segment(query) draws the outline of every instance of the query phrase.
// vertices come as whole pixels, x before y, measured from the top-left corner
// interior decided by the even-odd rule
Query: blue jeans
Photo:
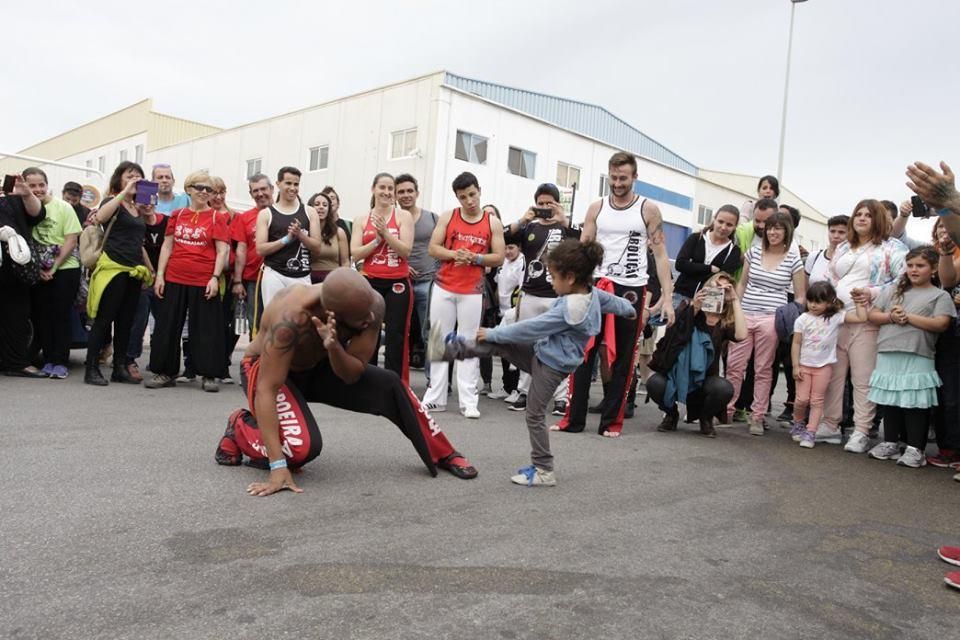
[[[413,282],[414,306],[420,323],[421,335],[424,346],[426,346],[429,333],[429,303],[432,280]],[[429,362],[424,367],[424,371],[428,384],[430,372]]]
[[[157,298],[152,287],[141,290],[131,331],[129,345],[127,351],[127,363],[133,362],[142,355],[145,331],[147,327],[149,316],[153,314],[155,322],[162,300]]]

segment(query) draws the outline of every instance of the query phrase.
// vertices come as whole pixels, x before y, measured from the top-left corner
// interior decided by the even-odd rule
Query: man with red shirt
[[[255,206],[249,210],[235,216],[231,226],[231,237],[236,243],[236,257],[232,282],[232,291],[239,299],[246,300],[247,318],[252,334],[262,313],[262,306],[257,287],[258,276],[264,259],[256,252],[256,222],[259,211],[270,206],[274,199],[274,189],[269,177],[259,172],[248,179],[249,193],[254,202]]]
[[[443,336],[453,331],[455,325],[460,335],[473,340],[481,322],[485,267],[495,268],[503,263],[505,250],[503,227],[499,219],[484,212],[480,204],[480,187],[474,174],[463,172],[453,182],[453,190],[461,206],[442,215],[436,225],[428,247],[429,254],[440,262],[431,294],[429,316],[432,328],[437,326]],[[464,416],[473,419],[479,418],[477,384],[479,373],[479,359],[471,358],[459,362],[457,379],[459,405]],[[445,411],[446,401],[448,363],[443,360],[430,363],[430,383],[423,400],[428,410],[434,412]]]

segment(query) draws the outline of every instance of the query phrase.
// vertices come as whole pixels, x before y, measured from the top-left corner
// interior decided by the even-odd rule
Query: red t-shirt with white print
[[[198,212],[185,208],[171,213],[166,229],[166,236],[173,236],[173,249],[166,267],[164,277],[166,281],[184,285],[205,287],[213,274],[216,261],[216,240],[230,242],[231,237],[227,214],[217,213],[212,209]]]

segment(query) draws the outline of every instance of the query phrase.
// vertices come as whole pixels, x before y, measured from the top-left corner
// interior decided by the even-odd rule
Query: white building
[[[621,149],[636,154],[640,170],[634,191],[657,202],[663,212],[669,251],[673,256],[690,230],[699,228],[706,214],[727,203],[738,206],[755,195],[757,177],[704,171],[599,106],[470,79],[441,71],[226,130],[187,121],[171,133],[167,116],[147,122],[148,129],[127,126],[120,136],[103,130],[103,124],[83,137],[90,147],[79,150],[75,142],[65,154],[55,152],[59,137],[43,142],[44,157],[108,172],[122,159],[143,159],[144,168],[159,162],[172,164],[178,179],[201,167],[225,179],[230,205],[248,208],[246,176],[260,171],[274,178],[280,166],[291,165],[302,169],[301,195],[306,197],[327,185],[334,185],[342,199],[341,216],[351,218],[367,211],[372,178],[377,172],[410,173],[420,181],[421,206],[439,212],[457,205],[450,185],[459,172],[470,171],[479,178],[485,203],[496,204],[507,222],[516,219],[531,203],[538,184],[551,181],[562,188],[577,187],[573,212],[574,221],[582,221],[589,203],[606,194],[607,159]],[[781,201],[800,207],[804,218],[798,233],[811,251],[823,245],[826,237],[825,218],[814,208],[784,189]],[[67,179],[82,181],[82,171],[51,170],[51,184],[56,187]],[[167,126],[164,135],[149,126]]]

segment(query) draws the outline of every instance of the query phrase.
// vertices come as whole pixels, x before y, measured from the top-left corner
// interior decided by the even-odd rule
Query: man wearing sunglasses
[[[285,489],[301,493],[290,473],[316,457],[321,451],[321,434],[307,402],[323,403],[345,410],[382,416],[394,423],[412,443],[433,477],[439,467],[462,479],[475,478],[478,471],[456,451],[416,397],[395,372],[368,364],[376,348],[386,306],[383,299],[362,275],[344,266],[331,272],[322,284],[288,288],[278,293],[264,311],[261,330],[249,346],[241,364],[241,383],[250,407],[232,413],[214,457],[220,465],[237,466],[246,454],[250,465],[271,470],[268,481],[249,484],[247,493],[263,497]]]

